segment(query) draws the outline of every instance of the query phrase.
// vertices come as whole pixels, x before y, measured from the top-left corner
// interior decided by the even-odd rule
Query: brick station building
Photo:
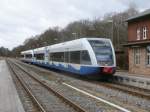
[[[150,9],[147,10],[135,16],[130,18],[127,20],[128,24],[128,43],[124,45],[127,47],[128,47],[128,51],[129,67],[129,72],[132,73],[144,75],[149,75],[150,77]]]

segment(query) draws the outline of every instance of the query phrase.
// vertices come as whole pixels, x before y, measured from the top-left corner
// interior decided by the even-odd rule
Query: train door
[[[33,52],[32,57],[34,63],[36,61],[35,57],[35,53],[33,48]]]
[[[44,59],[45,64],[47,64],[49,60],[49,50],[47,49],[47,45],[45,48],[45,52]]]
[[[70,58],[69,60],[70,55],[69,57],[69,51],[65,52],[64,53],[64,57],[65,67],[68,68],[69,64],[70,60],[69,62]]]

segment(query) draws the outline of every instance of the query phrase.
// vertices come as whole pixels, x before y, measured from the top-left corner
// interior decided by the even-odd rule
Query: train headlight
[[[110,61],[100,61],[97,63],[101,66],[111,66],[112,64],[112,62]]]
[[[104,67],[103,69],[103,73],[112,74],[113,72],[113,68],[111,67]]]

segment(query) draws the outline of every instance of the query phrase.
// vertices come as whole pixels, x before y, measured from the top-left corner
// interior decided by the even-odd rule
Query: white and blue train
[[[99,77],[105,74],[106,75],[113,75],[115,72],[116,66],[116,62],[114,49],[110,39],[98,38],[80,38],[82,39],[78,39],[53,45],[43,47],[29,50],[21,52],[22,58],[23,61],[26,62],[42,66],[46,67],[53,68],[69,72],[81,75],[88,76],[99,76]]]

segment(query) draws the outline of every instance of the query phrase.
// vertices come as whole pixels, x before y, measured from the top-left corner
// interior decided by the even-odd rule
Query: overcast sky
[[[106,13],[115,12],[119,12],[123,11],[127,9],[130,2],[135,2],[139,10],[144,10],[148,8],[150,8],[150,5],[149,0],[0,0],[0,46],[3,46],[8,48],[11,49],[23,43],[25,39],[26,39],[37,34],[39,34],[50,27],[58,26],[63,28],[64,27],[70,22],[77,20],[84,19],[92,19],[96,17],[102,17]]]

